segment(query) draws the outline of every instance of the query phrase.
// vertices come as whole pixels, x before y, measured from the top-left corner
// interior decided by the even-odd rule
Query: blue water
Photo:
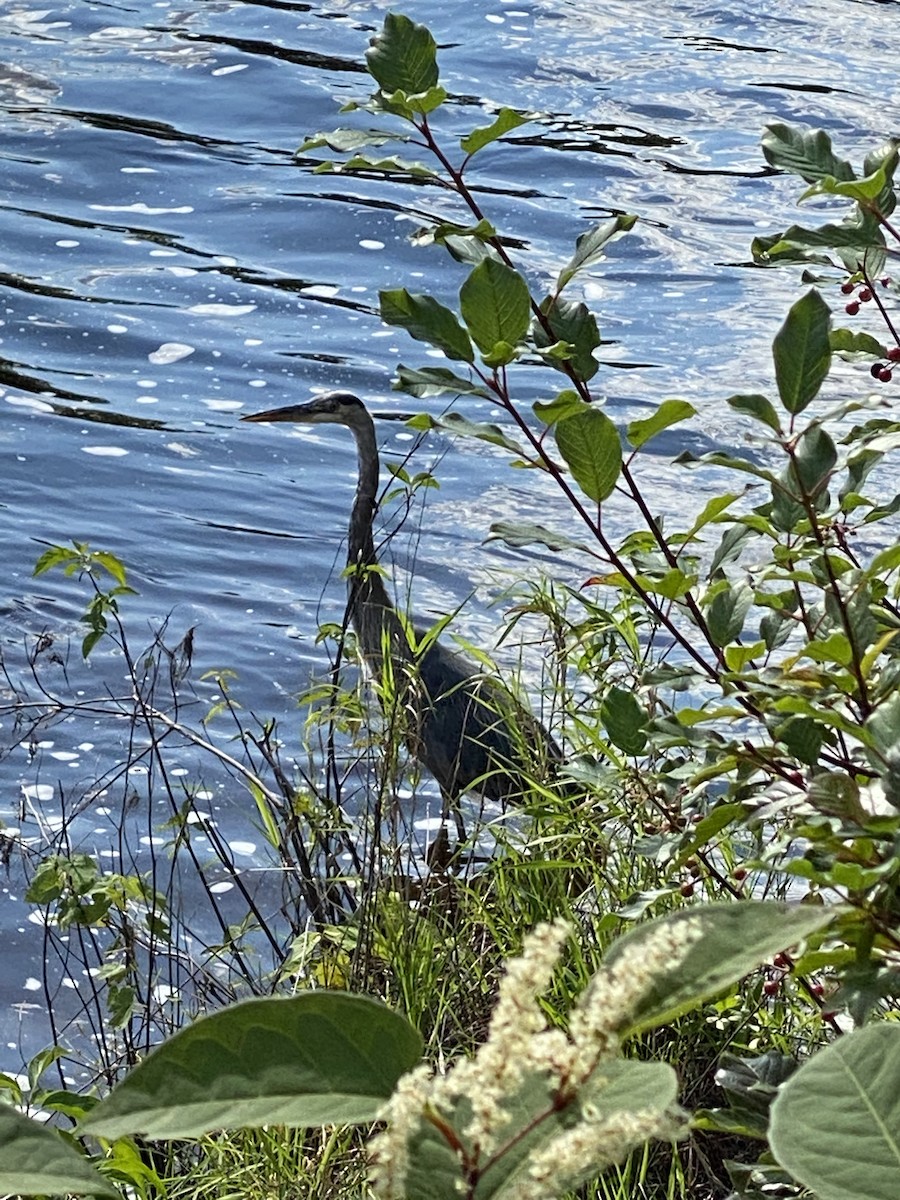
[[[285,737],[300,738],[294,697],[324,660],[315,626],[343,612],[340,545],[355,478],[354,448],[344,432],[239,426],[239,414],[305,397],[318,388],[352,388],[378,409],[442,409],[389,393],[396,364],[431,364],[424,348],[378,320],[377,289],[407,286],[453,301],[462,269],[439,251],[409,242],[422,221],[461,214],[438,189],[315,174],[292,154],[305,135],[339,125],[338,104],[369,91],[359,64],[388,4],[188,0],[184,4],[63,2],[52,8],[0,9],[0,148],[4,185],[0,200],[0,552],[6,568],[0,596],[0,644],[14,683],[27,673],[25,645],[42,630],[77,636],[85,594],[60,575],[31,576],[44,544],[79,539],[120,555],[139,594],[122,601],[128,629],[140,646],[167,617],[175,640],[195,625],[195,675],[202,706],[218,694],[202,672],[229,667],[244,710],[284,720]],[[621,423],[668,395],[688,398],[700,413],[692,428],[664,441],[643,471],[656,511],[681,514],[717,482],[692,476],[695,497],[666,459],[680,448],[739,445],[746,430],[721,397],[769,385],[769,341],[800,284],[795,273],[748,270],[750,239],[795,219],[796,182],[772,174],[757,149],[763,124],[775,120],[826,128],[851,159],[900,127],[900,87],[889,29],[898,5],[864,0],[673,2],[486,2],[455,6],[420,0],[408,10],[435,33],[450,101],[436,122],[445,142],[490,119],[481,100],[537,111],[540,116],[482,154],[475,178],[492,221],[524,244],[520,263],[534,281],[553,278],[579,233],[612,211],[638,212],[642,222],[581,285],[609,341],[596,385]],[[435,466],[442,488],[393,543],[399,586],[426,619],[465,604],[458,627],[489,648],[501,622],[491,602],[517,572],[536,572],[535,559],[483,542],[494,520],[567,521],[551,490],[486,447],[432,436],[416,449],[414,469]],[[0,760],[0,820],[28,835],[91,790],[124,754],[108,723],[62,722]],[[0,1069],[48,1041],[42,992],[31,991],[44,952],[14,871],[2,886],[0,1010],[14,1012],[0,1036]],[[212,797],[218,821],[251,865],[260,847],[244,795],[219,785]],[[118,661],[100,647],[86,672],[73,646],[68,673],[85,696],[118,678]],[[517,373],[523,404],[547,395],[554,381],[526,369]],[[90,805],[74,827],[99,848],[111,834]],[[385,452],[402,456],[414,443],[402,426],[383,426]],[[12,740],[12,690],[0,691],[0,748]],[[588,566],[543,554],[541,565],[576,581]],[[102,793],[103,806],[122,804],[116,780]],[[487,418],[485,406],[460,400],[457,411]],[[63,666],[50,664],[52,687],[63,689]],[[629,514],[610,512],[609,521],[627,530]]]

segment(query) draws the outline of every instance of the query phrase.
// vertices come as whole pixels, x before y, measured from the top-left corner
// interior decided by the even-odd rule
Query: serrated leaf
[[[419,178],[434,178],[438,174],[433,169],[420,162],[402,159],[395,156],[374,158],[358,154],[343,162],[323,161],[313,169],[313,174],[334,174],[351,173],[359,171],[369,171],[384,174],[398,173]]]
[[[0,1103],[0,1193],[6,1196],[57,1195],[99,1195],[116,1198],[120,1196],[119,1191],[95,1169],[87,1159],[66,1142],[57,1131],[28,1118],[5,1103]]]
[[[900,1026],[883,1021],[852,1031],[813,1055],[781,1087],[771,1109],[769,1136],[772,1150],[779,1163],[821,1200],[896,1200],[900,1175]]]
[[[465,153],[470,156],[476,153],[487,145],[501,138],[504,134],[521,125],[533,119],[520,112],[507,107],[502,107],[493,121],[489,126],[476,128],[460,140],[460,146]]]
[[[490,393],[482,385],[455,374],[447,368],[410,368],[400,364],[397,369],[393,389],[422,398],[426,398],[449,393],[457,395],[473,395],[484,398],[490,398]]]
[[[828,925],[838,910],[768,901],[737,901],[726,903],[704,903],[639,926],[614,943],[604,961],[613,966],[626,947],[641,946],[653,928],[665,923],[677,926],[683,922],[696,923],[703,935],[689,947],[685,956],[673,965],[660,964],[650,990],[639,1003],[622,1035],[629,1036],[664,1024],[727,988],[770,958]]]
[[[426,294],[409,293],[405,288],[380,291],[381,318],[388,324],[403,327],[414,338],[440,348],[449,358],[470,363],[474,362],[475,355],[470,339],[451,310]]]
[[[853,180],[855,176],[852,166],[846,160],[840,159],[833,153],[830,136],[821,129],[809,132],[781,123],[768,124],[761,143],[764,156],[771,165],[799,175],[809,183],[831,176],[838,180]]]
[[[536,349],[545,352],[545,362],[559,370],[566,371],[569,363],[579,379],[586,381],[592,378],[599,368],[599,363],[592,353],[602,344],[596,319],[583,302],[572,302],[562,298],[547,297],[540,306],[553,336],[549,336],[543,322],[536,319],[533,323],[533,338]],[[570,349],[560,354],[546,354],[547,350],[555,350],[552,344],[554,338]]]
[[[487,540],[497,539],[514,548],[520,548],[532,545],[543,545],[555,552],[570,550],[587,551],[587,546],[536,523],[524,522],[498,522],[491,525],[490,533]]]
[[[736,394],[726,399],[726,403],[735,411],[752,417],[768,426],[775,432],[780,432],[781,428],[780,420],[773,405],[763,394]]]
[[[638,218],[634,215],[620,214],[581,235],[577,238],[575,253],[570,261],[561,271],[557,280],[557,292],[561,291],[576,274],[602,259],[604,246],[615,237],[632,229]]]
[[[107,1139],[138,1133],[154,1138],[194,1137],[215,1129],[279,1124],[294,1126],[370,1122],[393,1091],[399,1077],[419,1061],[422,1041],[407,1020],[372,998],[341,992],[320,991],[246,1001],[198,1019],[154,1050],[92,1111],[84,1127]]]
[[[612,493],[621,471],[622,453],[618,430],[608,416],[597,408],[589,407],[584,410],[557,422],[554,428],[558,448],[580,488],[591,499],[600,503]]]
[[[472,270],[460,289],[460,308],[463,319],[475,344],[483,354],[490,354],[498,344],[504,343],[514,347],[524,339],[528,329],[530,318],[530,295],[527,284],[520,274],[496,259],[486,258]]]
[[[633,692],[613,685],[607,692],[600,707],[600,716],[610,741],[625,753],[634,756],[640,755],[646,747],[647,742],[646,729],[649,722],[648,714],[640,704]]]
[[[831,354],[829,335],[831,314],[828,306],[816,290],[812,289],[792,306],[784,323],[773,341],[773,355],[779,395],[784,408],[793,415],[801,413],[818,393],[830,368]]]
[[[368,70],[383,92],[388,95],[400,91],[411,95],[424,93],[437,86],[439,77],[436,55],[437,48],[433,36],[425,26],[417,24],[404,15],[390,12],[386,15],[382,30],[371,42],[365,56]]]
[[[627,439],[635,449],[642,447],[663,430],[690,418],[697,414],[695,409],[688,401],[673,399],[663,401],[651,417],[632,421],[627,428]]]

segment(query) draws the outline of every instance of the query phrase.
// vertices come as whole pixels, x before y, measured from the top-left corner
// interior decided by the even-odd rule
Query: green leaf
[[[726,399],[726,403],[737,412],[751,416],[755,419],[767,425],[775,432],[781,432],[781,422],[771,402],[764,396],[760,394],[736,394]]]
[[[779,1163],[821,1200],[896,1200],[900,1178],[900,1026],[881,1021],[849,1033],[812,1056],[781,1087],[772,1107],[769,1133],[772,1150]]]
[[[527,332],[530,318],[530,294],[524,278],[514,270],[495,259],[486,258],[475,267],[464,282],[460,291],[461,314],[474,342],[483,354],[490,354],[500,342],[514,347],[523,340]]]
[[[613,966],[626,946],[640,945],[655,926],[696,921],[703,935],[690,946],[685,957],[667,969],[663,964],[623,1036],[638,1033],[666,1023],[728,987],[779,952],[799,942],[829,924],[839,910],[769,901],[737,901],[725,903],[704,903],[639,926],[613,944],[604,961]]]
[[[600,365],[592,352],[602,344],[596,319],[584,303],[570,301],[560,298],[547,297],[540,306],[552,332],[552,339],[543,324],[536,318],[533,324],[533,338],[535,346],[540,352],[552,347],[553,337],[565,345],[567,351],[557,356],[551,352],[545,359],[549,365],[565,372],[569,363],[580,380],[586,381],[593,377]]]
[[[775,731],[775,736],[787,747],[788,751],[803,763],[813,766],[817,763],[826,733],[825,727],[821,723],[807,717],[797,716],[789,719]]]
[[[450,412],[439,418],[434,418],[427,414],[420,414],[406,422],[410,427],[420,430],[442,430],[461,437],[471,438],[499,446],[520,456],[525,452],[498,424],[485,422],[474,422],[456,412]]]
[[[490,533],[487,540],[497,539],[514,548],[520,548],[531,545],[540,544],[555,552],[570,550],[587,551],[586,546],[536,523],[522,522],[498,522],[491,525]]]
[[[614,686],[607,691],[600,708],[600,716],[610,740],[625,753],[633,756],[643,753],[647,743],[646,730],[649,720],[648,714],[640,704],[632,691]]]
[[[190,1138],[215,1129],[266,1125],[310,1126],[371,1122],[401,1076],[419,1061],[422,1041],[407,1020],[372,998],[345,993],[318,991],[284,997],[250,1000],[198,1019],[150,1053],[91,1113],[85,1126],[93,1133],[110,1139],[139,1132],[151,1138]]]
[[[838,180],[851,180],[856,177],[850,163],[835,156],[829,135],[821,129],[808,133],[780,122],[767,125],[762,141],[762,151],[767,161],[772,165],[799,175],[809,183],[831,176]]]
[[[366,54],[367,69],[383,92],[389,95],[399,91],[412,95],[424,93],[437,86],[439,77],[435,39],[426,27],[415,23],[402,14],[387,13],[381,32],[372,40]]]
[[[632,421],[627,428],[627,439],[635,449],[640,448],[665,429],[696,415],[696,409],[686,400],[669,399],[662,402],[651,417]]]
[[[466,394],[490,399],[490,394],[482,385],[455,374],[447,368],[410,368],[400,364],[397,369],[394,389],[421,398],[426,398],[447,393],[458,395]]]
[[[779,395],[784,408],[793,415],[800,413],[816,397],[829,370],[831,361],[831,350],[829,341],[830,309],[814,288],[793,305],[785,321],[773,342],[773,355]]]
[[[832,329],[829,338],[831,348],[833,352],[845,354],[860,354],[868,357],[883,358],[886,352],[884,345],[871,335],[864,332],[857,332],[842,328]]]
[[[487,145],[499,139],[506,133],[532,119],[528,116],[520,112],[504,106],[499,111],[491,125],[477,128],[460,140],[460,146],[467,155],[472,156]]]
[[[0,1103],[0,1194],[21,1196],[40,1195],[96,1195],[119,1198],[119,1191],[106,1179],[56,1131],[28,1118],[5,1103]]]
[[[579,236],[577,240],[575,253],[572,258],[559,274],[557,282],[557,292],[561,291],[576,274],[604,258],[603,249],[607,243],[619,234],[630,231],[638,219],[636,215],[620,214]]]
[[[335,130],[317,133],[305,139],[296,152],[297,155],[304,154],[314,149],[326,148],[339,153],[351,152],[366,146],[380,146],[392,141],[408,142],[410,138],[389,131],[340,128]]]
[[[753,591],[747,584],[742,582],[734,587],[727,586],[718,590],[709,605],[706,616],[709,632],[714,644],[721,649],[738,639],[743,629],[745,619],[753,600]]]
[[[532,407],[535,414],[543,423],[549,426],[567,417],[582,411],[587,407],[585,403],[575,390],[568,389],[561,392],[551,401],[546,402],[536,401]]]
[[[622,458],[621,443],[617,428],[607,415],[597,408],[590,407],[582,411],[557,422],[555,432],[558,448],[582,491],[591,499],[599,503],[606,499],[612,492],[620,474]]]
[[[36,577],[58,566],[65,567],[82,560],[83,556],[77,551],[70,548],[59,546],[51,546],[38,558],[33,571],[33,576]]]
[[[883,191],[887,182],[884,168],[880,167],[871,174],[861,179],[847,180],[838,180],[829,175],[813,183],[799,198],[800,202],[809,198],[820,195],[837,195],[852,199],[862,203],[870,202],[878,197]]]
[[[342,174],[358,172],[374,172],[380,174],[398,174],[407,175],[417,178],[435,178],[437,174],[433,169],[420,162],[402,159],[395,156],[376,158],[357,154],[343,162],[322,161],[314,169],[313,174]]]
[[[405,289],[380,291],[381,317],[387,324],[404,327],[413,338],[426,342],[441,349],[449,358],[473,363],[475,355],[469,338],[453,312],[430,296],[424,294],[410,293]]]

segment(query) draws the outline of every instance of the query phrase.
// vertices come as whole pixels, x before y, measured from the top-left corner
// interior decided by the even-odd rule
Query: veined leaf
[[[862,331],[858,332],[843,328],[831,329],[829,337],[830,344],[832,351],[844,354],[860,354],[877,358],[884,358],[886,351],[884,345],[871,335]]]
[[[449,358],[472,363],[475,356],[469,337],[451,310],[426,294],[411,293],[404,289],[380,291],[381,317],[387,324],[400,326],[406,329],[412,337],[440,348]]]
[[[830,136],[822,130],[808,132],[780,123],[772,123],[767,126],[762,141],[762,151],[767,161],[773,166],[799,175],[809,183],[831,176],[838,180],[853,180],[855,176],[852,166],[846,160],[840,159],[833,153]]]
[[[404,15],[390,12],[386,15],[382,30],[371,42],[366,54],[367,69],[383,92],[389,95],[400,90],[410,95],[424,93],[437,86],[439,77],[436,55],[436,43],[430,31],[423,25],[416,24]]]
[[[486,258],[471,271],[460,290],[461,314],[475,344],[483,354],[489,354],[502,342],[514,347],[524,339],[528,329],[530,317],[530,296],[527,284],[521,275],[498,260]]]
[[[900,1027],[882,1020],[851,1032],[811,1056],[780,1088],[770,1111],[770,1142],[777,1161],[821,1200],[895,1200],[900,1172]]]
[[[785,321],[773,341],[773,355],[779,395],[784,408],[793,415],[802,412],[818,393],[830,368],[831,352],[829,337],[831,315],[829,307],[814,288],[793,305]]]
[[[575,390],[568,389],[561,392],[551,401],[536,401],[532,407],[535,414],[543,423],[549,426],[560,420],[584,410],[587,406]]]
[[[408,142],[410,139],[406,136],[388,131],[339,128],[331,131],[317,133],[305,139],[296,152],[297,155],[304,154],[311,150],[325,147],[336,152],[351,152],[366,146],[379,146],[392,141]]]
[[[394,390],[423,398],[449,393],[459,395],[463,394],[474,395],[484,398],[490,398],[490,393],[480,384],[462,377],[443,367],[425,368],[410,368],[401,364],[397,369]]]
[[[525,451],[497,424],[485,422],[474,422],[455,412],[450,412],[439,418],[434,418],[427,414],[419,414],[406,423],[411,427],[422,430],[431,430],[436,429],[448,432],[458,436],[471,438],[499,446],[523,457]]]
[[[736,394],[726,399],[726,403],[737,412],[751,416],[755,419],[767,425],[775,432],[779,432],[781,428],[781,423],[774,407],[764,394]]]
[[[593,501],[602,502],[612,493],[621,471],[622,454],[620,437],[617,428],[607,415],[597,408],[589,407],[582,411],[557,422],[555,432],[558,448],[582,491]]]
[[[214,1129],[278,1124],[300,1126],[371,1121],[395,1087],[399,1077],[419,1061],[422,1040],[405,1018],[369,997],[325,990],[245,1001],[196,1020],[151,1052],[90,1114],[84,1126],[108,1139],[139,1132],[153,1138],[193,1137]]]
[[[119,1198],[121,1193],[92,1166],[90,1162],[62,1137],[58,1131],[28,1118],[5,1103],[0,1103],[0,1194],[11,1196],[50,1195],[89,1195]]]
[[[533,323],[533,338],[535,346],[539,351],[551,350],[545,361],[559,370],[565,370],[569,363],[579,378],[587,382],[600,367],[592,352],[601,344],[596,318],[583,302],[572,302],[562,298],[547,297],[540,306],[553,334],[551,339],[542,322],[536,319]],[[568,351],[557,356],[552,353],[552,343],[553,338],[570,347]]]

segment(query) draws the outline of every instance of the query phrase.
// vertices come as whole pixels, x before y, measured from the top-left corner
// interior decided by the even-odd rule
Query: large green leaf
[[[666,1023],[730,986],[773,956],[826,926],[835,916],[836,910],[813,906],[791,905],[773,901],[737,901],[729,903],[697,905],[639,926],[613,944],[605,960],[612,965],[626,948],[642,945],[661,923],[697,922],[702,935],[691,944],[685,956],[667,968],[665,962],[655,967],[654,982],[640,1003],[623,1035],[637,1033]]]
[[[500,342],[515,347],[526,336],[530,318],[530,296],[527,284],[521,275],[498,260],[486,258],[473,268],[460,290],[460,302],[462,317],[478,349],[484,354],[490,354]]]
[[[61,1137],[57,1131],[28,1118],[0,1101],[0,1194],[21,1196],[74,1194],[119,1197],[119,1192],[89,1162]]]
[[[770,1143],[777,1161],[821,1200],[895,1200],[900,1194],[900,1027],[882,1021],[847,1034],[814,1055],[782,1085],[771,1109]]]
[[[776,411],[770,401],[762,394],[736,394],[726,399],[726,403],[737,412],[748,415],[768,426],[776,432],[780,432],[781,424]]]
[[[853,180],[854,172],[850,163],[834,155],[829,135],[822,130],[808,132],[780,123],[773,123],[767,126],[762,141],[763,154],[771,165],[799,175],[808,182],[813,182],[830,176],[838,180]]]
[[[600,707],[600,716],[610,740],[616,746],[628,755],[639,755],[645,750],[647,741],[646,729],[649,721],[648,715],[632,691],[614,685],[607,692]]]
[[[575,253],[570,261],[560,272],[557,282],[557,292],[561,291],[575,275],[603,258],[604,248],[609,241],[618,235],[631,230],[638,219],[636,215],[620,214],[581,235],[577,238]]]
[[[379,293],[382,318],[387,324],[404,327],[413,338],[426,342],[441,349],[449,358],[470,363],[474,361],[474,351],[469,338],[452,311],[427,294],[409,293],[406,289],[383,290]]]
[[[383,92],[389,95],[398,91],[411,95],[424,93],[437,86],[439,75],[436,57],[436,42],[426,26],[416,24],[403,14],[387,13],[381,32],[373,39],[366,53],[366,59],[368,70]]]
[[[621,471],[622,454],[620,437],[617,428],[607,415],[597,408],[587,407],[582,411],[558,421],[554,428],[558,448],[582,491],[592,500],[602,502],[612,493]]]
[[[740,637],[747,614],[753,601],[753,592],[747,583],[743,581],[733,586],[727,585],[717,590],[708,607],[706,618],[711,639],[716,646],[723,648],[734,642]]]
[[[111,1138],[138,1132],[152,1138],[192,1137],[216,1129],[274,1124],[313,1126],[371,1121],[393,1090],[399,1077],[419,1061],[422,1041],[407,1020],[372,998],[345,993],[318,991],[295,996],[250,1000],[199,1019],[154,1050],[93,1110],[85,1124],[92,1133]]]
[[[540,351],[551,347],[554,341],[566,344],[569,349],[562,355],[547,354],[546,361],[556,369],[565,371],[569,363],[579,378],[587,382],[600,367],[592,352],[601,344],[596,318],[583,302],[574,302],[559,298],[547,297],[540,307],[552,331],[552,338],[541,321],[535,320],[533,327],[534,344]]]
[[[451,393],[457,395],[468,394],[490,399],[490,393],[480,384],[462,377],[443,367],[425,368],[410,368],[400,364],[397,369],[394,389],[422,398]]]
[[[423,431],[442,430],[461,437],[471,438],[499,446],[520,456],[524,456],[524,451],[513,439],[509,437],[502,427],[493,422],[474,422],[456,412],[450,412],[436,419],[425,413],[418,414],[407,422],[410,427]]]
[[[799,414],[816,397],[829,370],[831,362],[830,331],[830,309],[816,290],[812,289],[793,305],[784,323],[773,341],[773,355],[779,395],[784,408],[791,414]]]

